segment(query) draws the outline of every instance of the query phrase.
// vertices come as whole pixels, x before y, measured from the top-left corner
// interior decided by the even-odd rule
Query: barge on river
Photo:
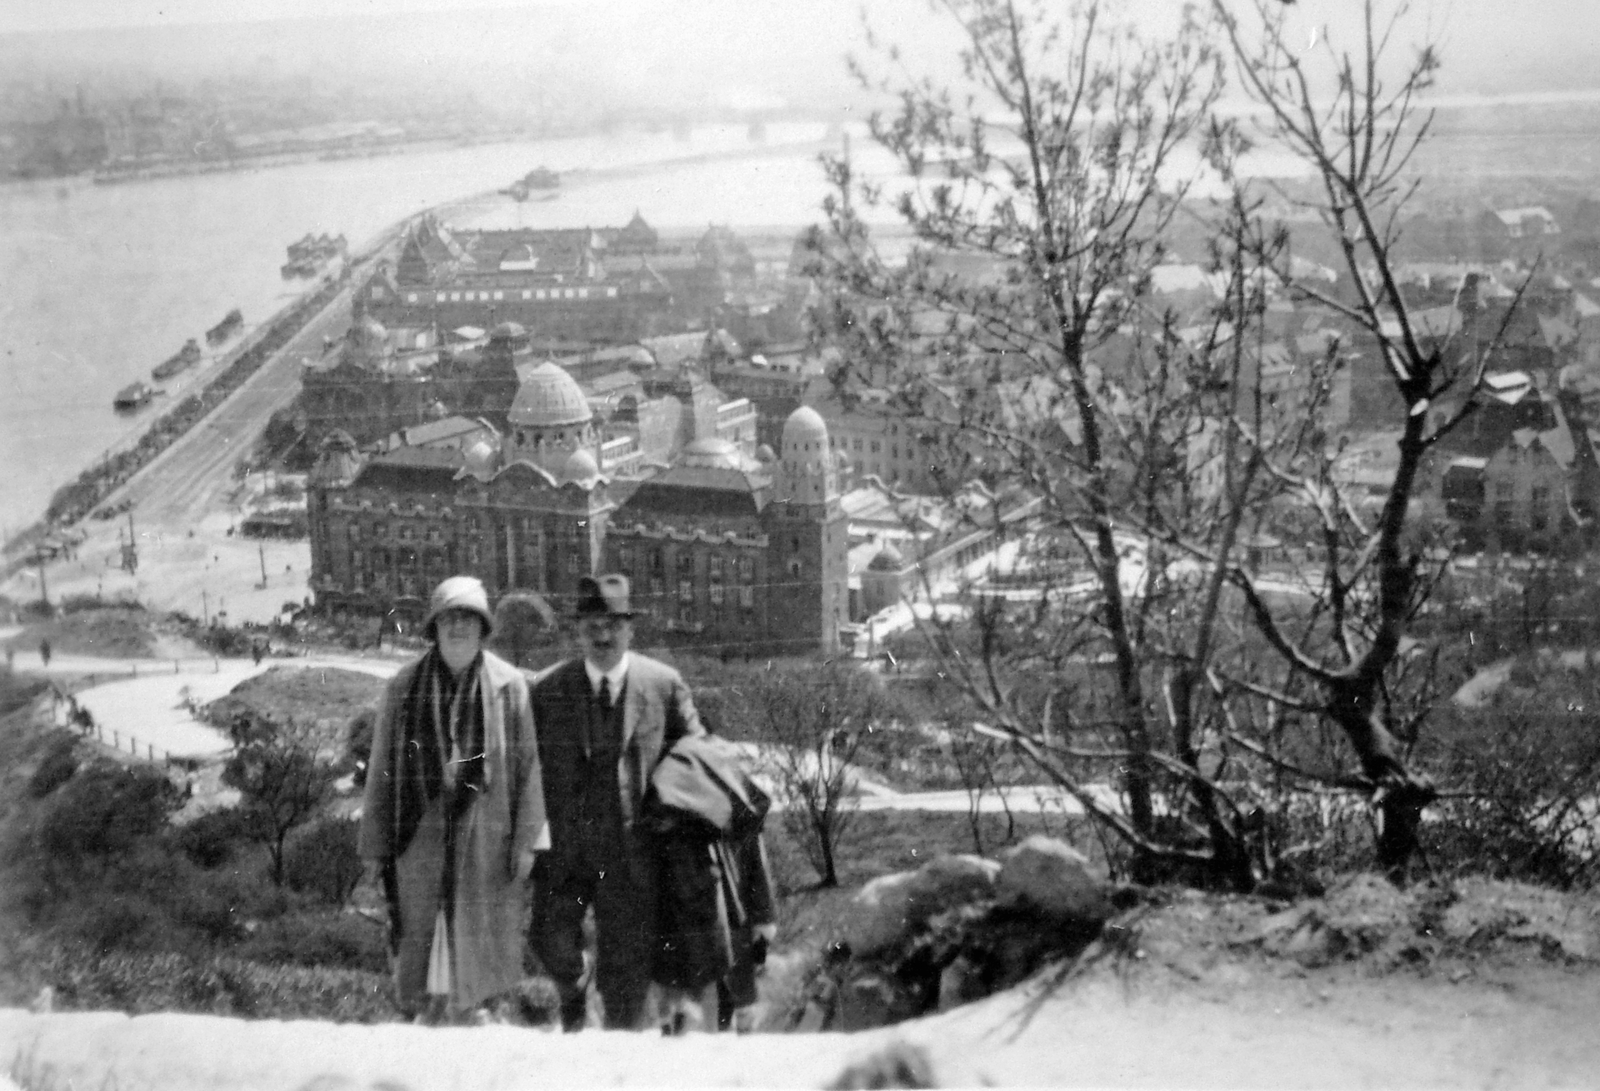
[[[239,330],[242,325],[242,313],[240,309],[234,308],[215,326],[207,330],[205,337],[207,344],[214,346],[226,340]]]
[[[140,408],[149,403],[154,395],[154,390],[146,383],[141,380],[132,383],[117,392],[113,398],[113,408],[120,411],[131,411]]]
[[[177,375],[199,361],[201,357],[201,350],[196,340],[190,337],[178,352],[152,369],[152,377],[158,381],[163,381]]]

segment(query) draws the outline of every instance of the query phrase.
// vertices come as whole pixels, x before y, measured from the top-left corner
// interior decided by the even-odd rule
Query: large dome
[[[828,447],[828,435],[825,422],[818,412],[809,406],[801,406],[792,412],[785,423],[782,435],[782,449],[785,457],[793,457],[811,451],[826,451]]]
[[[509,414],[510,424],[523,427],[557,427],[585,423],[592,419],[592,413],[588,401],[578,383],[557,364],[548,361],[530,370],[520,385]]]

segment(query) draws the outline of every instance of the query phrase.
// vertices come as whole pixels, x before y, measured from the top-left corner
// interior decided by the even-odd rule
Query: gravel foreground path
[[[893,1028],[855,1034],[660,1037],[595,1030],[572,1036],[505,1026],[447,1029],[242,1020],[198,1015],[45,1014],[0,1010],[0,1057],[15,1058],[11,1070],[36,1087],[115,1087],[122,1091],[278,1091],[421,1091],[432,1088],[949,1086],[1175,1088],[1423,1088],[1593,1087],[1600,1078],[1600,980],[1558,969],[1459,984],[1418,978],[1322,982],[1221,977],[1172,989],[1148,977],[1105,975],[1048,984],[1041,979],[987,1001]],[[920,1053],[910,1066],[892,1059]]]

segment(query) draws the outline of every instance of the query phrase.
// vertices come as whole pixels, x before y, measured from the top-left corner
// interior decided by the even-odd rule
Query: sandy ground
[[[1107,970],[1065,982],[1040,979],[1005,995],[894,1028],[853,1034],[660,1037],[595,1031],[569,1036],[511,1027],[435,1028],[260,1022],[192,1015],[44,1014],[0,1010],[0,1055],[22,1058],[35,1075],[52,1074],[55,1087],[116,1087],[120,1089],[367,1089],[600,1087],[818,1087],[832,1085],[847,1068],[900,1043],[921,1051],[933,1083],[940,1086],[1218,1088],[1594,1087],[1600,1078],[1600,979],[1593,973],[1516,973],[1456,984],[1410,978],[1327,982],[1274,978],[1235,968],[1175,989],[1160,974]],[[848,1086],[912,1086],[859,1079]]]
[[[285,604],[302,605],[307,597],[310,554],[308,541],[259,541],[228,534],[242,516],[237,499],[190,528],[144,527],[134,522],[139,564],[132,574],[121,568],[122,546],[128,535],[128,520],[86,520],[78,526],[89,534],[71,559],[59,559],[45,566],[45,584],[52,602],[71,596],[98,596],[106,600],[133,600],[156,612],[177,611],[202,620],[220,617],[234,626],[247,621],[265,623],[282,614]],[[18,603],[40,598],[38,569],[26,567],[0,586],[0,592]]]

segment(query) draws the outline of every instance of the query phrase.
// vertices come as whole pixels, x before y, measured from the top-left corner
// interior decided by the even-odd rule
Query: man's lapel
[[[634,739],[639,719],[642,715],[643,704],[637,683],[637,664],[630,664],[623,686],[623,725],[622,746],[625,751]]]

